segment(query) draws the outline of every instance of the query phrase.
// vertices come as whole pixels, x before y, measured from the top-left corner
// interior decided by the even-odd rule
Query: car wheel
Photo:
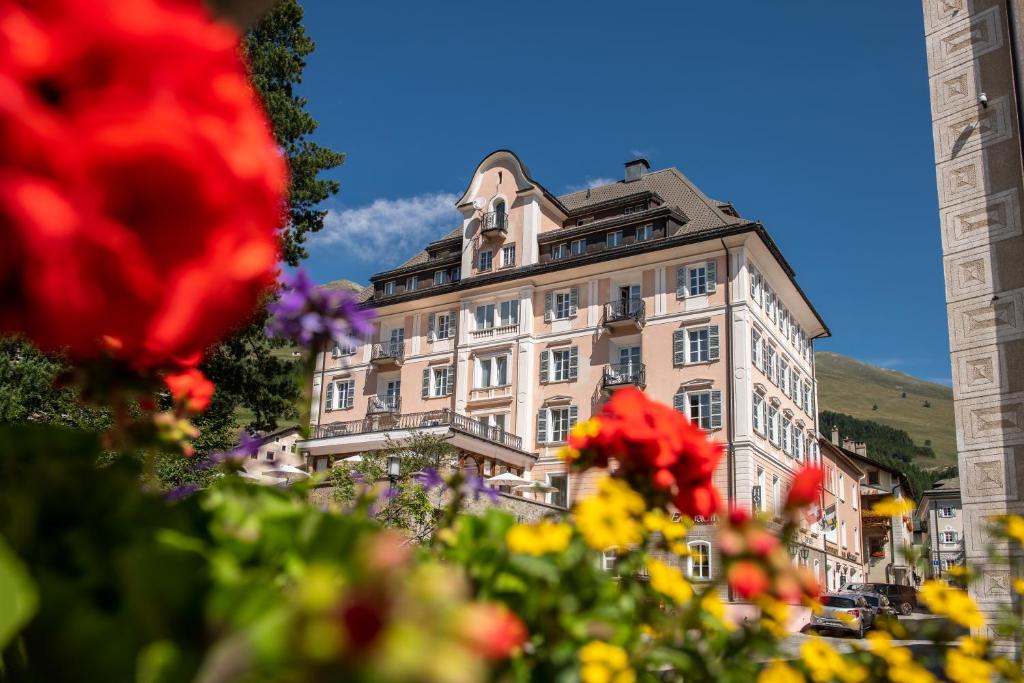
[[[912,614],[913,609],[912,605],[908,602],[903,602],[900,606],[900,612],[905,616]]]

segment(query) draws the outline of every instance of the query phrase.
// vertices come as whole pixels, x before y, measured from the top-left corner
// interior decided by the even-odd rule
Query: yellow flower
[[[600,641],[591,641],[582,647],[579,652],[579,656],[581,664],[580,676],[582,683],[634,683],[636,677],[633,669],[629,667],[629,659],[625,650],[621,647]]]
[[[876,503],[869,512],[870,515],[886,517],[900,516],[908,514],[914,510],[915,506],[912,500],[901,498],[888,497]]]
[[[950,577],[957,578],[966,578],[970,573],[969,568],[965,565],[949,565],[947,572]]]
[[[780,660],[774,660],[767,666],[760,671],[757,678],[757,683],[804,683],[805,679],[802,673]]]
[[[656,559],[648,559],[646,564],[650,577],[650,585],[656,591],[671,598],[677,604],[681,605],[690,601],[693,596],[693,588],[678,569]]]
[[[510,551],[538,556],[550,553],[556,553],[564,551],[568,546],[571,539],[572,531],[571,527],[567,524],[545,520],[532,524],[518,524],[509,529],[506,535],[506,543]]]
[[[885,661],[888,666],[887,676],[892,683],[934,683],[936,677],[914,661],[913,653],[907,648],[893,645],[892,638],[888,633],[876,631],[868,634],[868,641],[874,654]]]
[[[625,482],[607,477],[599,481],[597,494],[581,501],[575,508],[575,518],[576,524],[585,541],[590,547],[602,551],[612,547],[625,548],[639,545],[643,538],[643,529],[638,518],[645,510],[643,498],[629,487]]]
[[[761,610],[765,617],[781,625],[785,625],[788,621],[790,617],[790,607],[785,603],[770,597],[764,597],[756,601],[757,605]]]
[[[701,599],[701,608],[704,613],[709,615],[720,621],[727,630],[736,630],[736,625],[732,622],[726,619],[726,612],[725,605],[718,593],[713,587],[705,593]]]
[[[955,649],[949,649],[947,656],[945,671],[946,675],[955,683],[975,683],[979,681],[987,681],[991,679],[994,667],[991,663],[971,656]]]
[[[988,642],[985,638],[967,636],[963,636],[957,640],[961,650],[966,655],[978,657],[984,656],[988,646]]]
[[[1014,591],[1019,594],[1024,595],[1024,579],[1018,578],[1013,580],[1012,586]]]
[[[585,421],[579,422],[572,428],[570,435],[580,438],[593,438],[599,435],[601,428],[601,423],[599,419],[593,417]]]
[[[919,597],[933,613],[944,616],[958,624],[970,628],[977,628],[984,625],[985,619],[975,603],[965,591],[948,586],[938,580],[929,580],[924,583],[919,592]]]
[[[1024,518],[1017,515],[1008,515],[1005,517],[1006,527],[1006,532],[1009,537],[1016,540],[1020,543],[1024,544]]]
[[[570,463],[579,458],[581,454],[579,450],[569,446],[564,446],[557,451],[557,457]]]
[[[821,638],[813,637],[801,645],[800,651],[801,657],[808,668],[812,679],[818,683],[825,683],[837,678],[844,683],[860,683],[866,679],[868,674],[867,670],[863,667],[845,659]]]

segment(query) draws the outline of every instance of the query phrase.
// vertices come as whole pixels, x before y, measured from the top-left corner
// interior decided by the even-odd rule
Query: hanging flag
[[[835,531],[838,525],[836,505],[833,504],[825,508],[822,520],[822,526],[825,531]]]

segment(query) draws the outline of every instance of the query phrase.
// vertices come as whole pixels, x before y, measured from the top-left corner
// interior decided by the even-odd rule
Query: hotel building
[[[399,267],[375,274],[360,297],[378,313],[377,332],[362,345],[324,350],[316,370],[311,439],[299,443],[314,470],[415,432],[444,434],[461,453],[463,465],[486,476],[508,471],[554,487],[545,502],[565,508],[592,489],[597,474],[570,475],[556,455],[574,424],[591,416],[615,389],[632,384],[683,412],[727,447],[715,481],[731,504],[780,511],[794,472],[802,461],[818,458],[813,340],[828,335],[828,329],[796,281],[794,272],[762,224],[742,217],[730,203],[710,199],[674,167],[652,172],[646,159],[630,160],[620,181],[560,196],[548,192],[514,153],[500,149],[482,159],[457,204],[463,223]],[[692,575],[712,577],[719,570],[712,546],[705,545],[691,562]],[[710,533],[697,527],[693,543],[708,543]]]

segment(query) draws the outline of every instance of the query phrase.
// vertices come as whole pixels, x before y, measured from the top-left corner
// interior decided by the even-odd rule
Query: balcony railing
[[[401,403],[401,396],[386,396],[374,396],[370,398],[368,405],[368,414],[389,414],[399,412]]]
[[[624,364],[612,364],[605,367],[603,374],[603,386],[606,388],[614,388],[626,385],[635,385],[641,388],[646,386],[645,365],[641,363],[626,363]]]
[[[371,361],[384,363],[387,362],[401,363],[404,357],[404,342],[390,341],[389,342],[374,344],[371,353]]]
[[[519,331],[519,322],[471,330],[469,335],[476,339],[480,338],[501,337],[506,335],[517,334]]]
[[[522,451],[522,437],[508,432],[502,429],[483,424],[477,420],[454,412],[449,408],[433,411],[398,415],[384,423],[372,417],[350,422],[333,423],[319,427],[316,431],[316,438],[329,438],[378,432],[447,426],[454,430],[514,449]]]
[[[634,324],[639,327],[645,323],[645,301],[639,297],[614,301],[604,304],[604,318],[603,323],[607,326],[615,326],[619,324]]]
[[[497,232],[506,233],[508,229],[508,215],[504,212],[489,212],[482,215],[481,223],[481,233],[486,234]]]

